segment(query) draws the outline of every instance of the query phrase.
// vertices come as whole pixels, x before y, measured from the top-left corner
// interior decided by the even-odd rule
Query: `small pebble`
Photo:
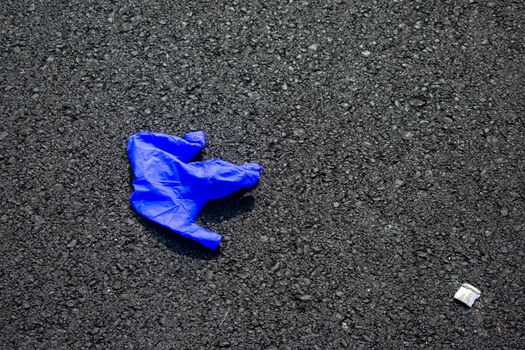
[[[269,273],[273,274],[275,272],[279,269],[280,265],[280,262],[278,262],[270,269]]]
[[[248,95],[248,97],[255,99],[260,99],[261,96],[260,95],[258,92],[249,92]]]
[[[304,129],[300,128],[293,130],[293,133],[295,136],[300,137],[304,136],[306,132]]]
[[[450,124],[452,124],[453,123],[453,119],[449,117],[444,117],[443,119],[445,123]]]
[[[412,139],[414,135],[413,133],[409,131],[405,131],[404,133],[403,131],[402,138],[405,140],[410,140]]]
[[[425,105],[425,101],[422,100],[417,98],[411,98],[409,101],[409,103],[411,106],[420,107]]]
[[[405,181],[398,179],[396,180],[395,181],[395,187],[398,188],[404,185]]]

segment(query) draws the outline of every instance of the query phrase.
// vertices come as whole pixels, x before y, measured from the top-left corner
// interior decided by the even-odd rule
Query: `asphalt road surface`
[[[244,1],[93,1],[0,1],[0,247],[1,265],[0,348],[5,349],[521,349],[525,348],[524,218],[525,6],[524,1],[367,1],[334,0]],[[218,157],[237,163],[256,161],[264,166],[261,182],[254,190],[207,205],[198,223],[226,236],[218,253],[210,253],[143,220],[129,207],[131,173],[125,151],[126,138],[141,129],[178,135],[191,130],[205,130],[209,141],[203,159]],[[480,288],[482,295],[471,310],[451,298],[464,281]]]

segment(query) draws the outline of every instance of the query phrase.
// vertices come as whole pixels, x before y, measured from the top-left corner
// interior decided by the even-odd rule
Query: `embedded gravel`
[[[0,349],[513,349],[524,348],[525,273],[524,266],[525,5],[523,1],[428,0],[422,1],[355,0],[217,1],[2,0],[0,4],[0,286],[1,290]],[[219,157],[237,163],[256,161],[265,167],[257,188],[207,205],[198,222],[226,236],[219,252],[211,254],[156,227],[137,216],[128,204],[131,175],[125,151],[126,138],[141,129],[180,135],[191,130],[204,130],[209,140],[203,158]],[[452,300],[453,294],[464,281],[483,291],[472,310]]]

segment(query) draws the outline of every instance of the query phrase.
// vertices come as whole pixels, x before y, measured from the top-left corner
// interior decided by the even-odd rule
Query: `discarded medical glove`
[[[194,222],[199,212],[207,201],[224,197],[237,191],[242,188],[250,188],[258,182],[262,167],[254,163],[247,163],[240,166],[218,159],[201,162],[195,162],[189,163],[205,145],[205,134],[201,131],[186,133],[183,138],[158,133],[142,132],[133,135],[128,139],[127,150],[128,156],[134,175],[133,185],[134,191],[130,198],[130,203],[139,214],[173,231],[182,236],[198,242],[211,250],[215,250],[219,244],[222,237],[218,234],[198,226]]]

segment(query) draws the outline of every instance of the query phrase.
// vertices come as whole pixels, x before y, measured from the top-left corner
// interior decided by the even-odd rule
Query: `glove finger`
[[[185,134],[183,138],[189,143],[198,145],[200,148],[198,149],[202,149],[204,147],[206,139],[205,138],[205,133],[202,131],[196,131],[194,132],[190,132]]]
[[[205,144],[205,134],[201,131],[194,132],[186,134],[183,139],[175,136],[157,133],[143,131],[133,135],[128,140],[127,150],[131,162],[139,164],[147,159],[154,158],[159,158],[163,154],[167,154],[173,156],[183,162],[190,162],[201,150]]]
[[[181,235],[196,241],[205,247],[213,251],[215,251],[222,240],[222,236],[214,232],[201,227],[193,223],[187,227],[182,230],[184,231],[178,231]]]

